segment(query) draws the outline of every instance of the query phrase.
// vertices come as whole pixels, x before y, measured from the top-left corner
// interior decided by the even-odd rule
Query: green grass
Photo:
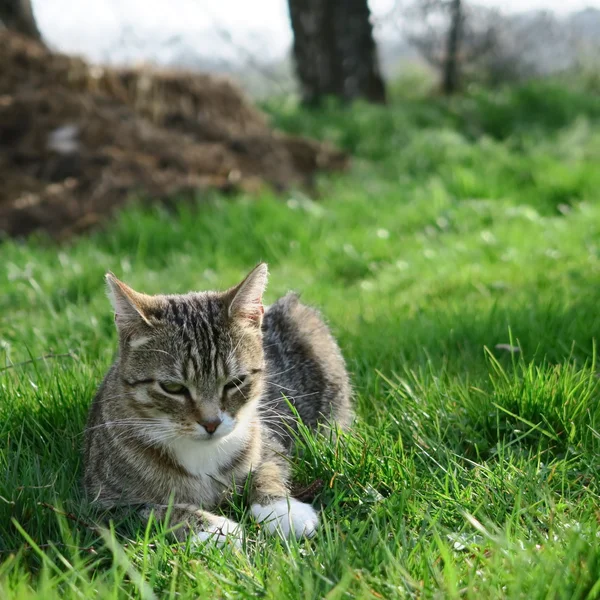
[[[330,139],[355,153],[352,171],[320,181],[318,199],[294,191],[283,198],[209,198],[167,209],[128,208],[107,230],[59,247],[41,238],[23,243],[5,241],[0,247],[0,369],[0,443],[0,598],[355,598],[600,598],[600,548],[599,539],[600,397],[594,341],[600,333],[600,104],[597,98],[544,83],[492,94],[478,91],[457,100],[398,98],[390,108],[361,106],[308,113],[284,103],[272,108],[274,122],[288,130]],[[188,548],[169,544],[161,528],[129,529],[127,536],[93,529],[79,489],[81,435],[88,405],[116,347],[114,325],[103,287],[103,273],[109,269],[143,292],[173,292],[229,286],[260,259],[270,262],[271,274],[268,302],[293,287],[326,313],[339,339],[353,375],[359,419],[355,429],[335,446],[308,437],[297,459],[296,478],[305,484],[320,477],[326,485],[317,499],[324,522],[315,541],[288,544],[267,538],[249,522],[244,551]],[[496,347],[500,343],[520,347],[518,354]]]

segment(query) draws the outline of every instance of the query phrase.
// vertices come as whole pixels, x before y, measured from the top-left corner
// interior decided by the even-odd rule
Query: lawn
[[[298,192],[257,198],[212,196],[166,208],[128,208],[105,230],[60,246],[43,239],[0,242],[0,598],[330,598],[600,598],[600,403],[595,341],[600,332],[600,99],[549,82],[496,92],[474,91],[454,101],[397,95],[391,107],[326,107],[312,114],[284,101],[267,105],[279,127],[335,141],[356,156],[350,173],[321,179],[313,196]],[[129,528],[126,534],[96,527],[80,491],[82,433],[88,406],[115,349],[116,335],[102,276],[109,269],[136,288],[151,293],[228,287],[260,259],[269,262],[271,273],[267,302],[293,288],[324,311],[339,339],[352,374],[358,415],[356,427],[335,446],[306,438],[296,457],[296,479],[304,485],[320,478],[325,484],[315,501],[322,511],[322,526],[315,540],[289,544],[268,537],[249,522],[243,550],[171,545],[161,528]],[[231,509],[244,520],[241,502]]]

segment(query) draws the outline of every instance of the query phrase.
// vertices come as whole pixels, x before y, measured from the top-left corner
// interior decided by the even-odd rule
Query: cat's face
[[[240,285],[227,292],[192,293],[178,296],[146,296],[133,291],[109,274],[108,279],[120,337],[119,370],[126,392],[121,400],[135,416],[149,424],[148,434],[157,443],[182,437],[200,440],[222,439],[238,428],[248,426],[254,415],[257,403],[263,388],[264,372],[261,327],[263,309],[261,300],[267,277],[266,265],[259,265]]]

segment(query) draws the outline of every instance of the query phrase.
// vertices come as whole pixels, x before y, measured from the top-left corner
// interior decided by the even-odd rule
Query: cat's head
[[[155,423],[149,432],[159,443],[180,436],[199,440],[224,438],[238,427],[247,426],[254,414],[264,383],[264,362],[261,328],[264,310],[262,300],[268,274],[267,265],[262,262],[238,285],[224,292],[193,292],[182,295],[149,295],[138,293],[108,273],[109,294],[114,308],[120,347],[118,373],[126,392],[117,401],[127,403],[127,407],[140,422]]]

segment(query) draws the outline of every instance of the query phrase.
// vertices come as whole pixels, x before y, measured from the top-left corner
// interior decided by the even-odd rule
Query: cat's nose
[[[222,420],[218,418],[214,419],[198,421],[200,425],[201,424],[209,434],[213,434],[217,429],[222,422]]]

